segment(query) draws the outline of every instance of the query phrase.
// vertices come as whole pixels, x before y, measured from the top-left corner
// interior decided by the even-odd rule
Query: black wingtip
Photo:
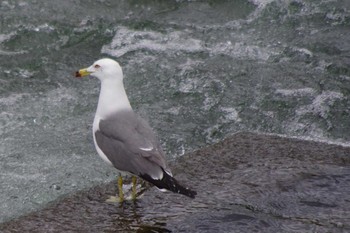
[[[140,177],[149,182],[153,184],[160,189],[166,189],[175,193],[178,193],[187,196],[194,199],[197,194],[197,192],[185,187],[178,183],[179,182],[163,170],[163,178],[159,180],[153,178],[146,174],[142,175],[140,175]]]
[[[182,194],[194,199],[197,194],[197,192],[189,189],[188,188],[184,188],[186,189],[180,194]]]

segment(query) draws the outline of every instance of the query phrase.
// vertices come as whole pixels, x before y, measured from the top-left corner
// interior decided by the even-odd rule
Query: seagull
[[[99,79],[101,83],[100,93],[96,112],[93,123],[93,139],[96,150],[99,155],[103,160],[116,168],[119,172],[118,183],[119,197],[118,202],[124,202],[123,183],[121,173],[127,173],[132,175],[132,199],[136,200],[136,188],[137,176],[154,185],[162,191],[170,190],[171,192],[182,194],[191,198],[195,198],[197,192],[181,185],[173,176],[166,162],[164,153],[158,140],[148,123],[134,112],[131,106],[124,88],[122,68],[117,61],[107,58],[103,58],[93,63],[90,67],[82,69],[76,72],[75,77],[80,78],[89,75],[93,76]]]

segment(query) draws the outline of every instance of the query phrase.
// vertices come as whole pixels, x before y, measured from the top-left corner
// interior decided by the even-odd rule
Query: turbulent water
[[[108,56],[116,59],[123,67],[127,92],[134,108],[148,120],[157,133],[170,158],[218,141],[237,131],[251,131],[318,140],[347,145],[350,138],[350,29],[350,2],[346,0],[291,0],[287,1],[269,0],[209,1],[114,1],[102,0],[79,1],[75,0],[55,1],[34,0],[30,1],[0,1],[0,139],[1,220],[6,219],[39,207],[65,193],[115,178],[112,170],[103,165],[92,147],[91,126],[99,91],[99,82],[92,78],[77,80],[73,78],[74,71],[87,66],[99,58]]]

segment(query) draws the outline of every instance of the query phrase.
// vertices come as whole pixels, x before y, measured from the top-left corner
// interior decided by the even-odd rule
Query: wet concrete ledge
[[[198,196],[193,200],[183,196],[170,193],[162,193],[154,188],[149,188],[138,202],[127,202],[120,205],[104,202],[108,196],[116,193],[116,184],[112,183],[95,187],[66,196],[50,204],[44,209],[1,224],[0,232],[311,232],[339,232],[350,231],[350,223],[348,218],[350,214],[350,148],[316,142],[247,133],[238,133],[216,144],[183,156],[171,164],[175,177],[198,192]]]

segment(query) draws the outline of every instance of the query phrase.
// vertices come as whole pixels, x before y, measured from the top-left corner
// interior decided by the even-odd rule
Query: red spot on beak
[[[75,76],[77,78],[81,78],[82,77],[80,73],[78,72],[80,71],[76,71]]]

